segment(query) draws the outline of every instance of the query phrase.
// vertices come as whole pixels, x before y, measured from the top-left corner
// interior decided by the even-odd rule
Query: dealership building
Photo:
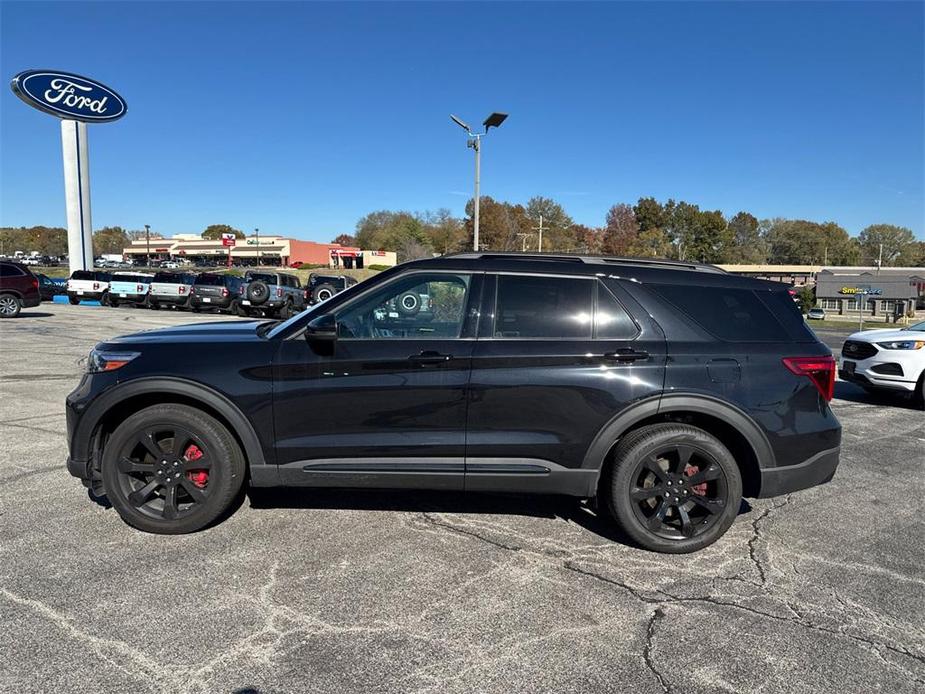
[[[367,251],[334,243],[320,243],[270,235],[260,235],[236,240],[230,251],[232,264],[257,266],[258,260],[261,265],[288,267],[304,265],[317,265],[349,269],[368,267],[372,265],[396,265],[395,252],[379,251]],[[227,261],[229,249],[221,239],[213,240],[203,239],[199,234],[179,234],[172,237],[147,240],[143,238],[134,241],[122,251],[126,259],[144,263],[148,256],[152,262],[167,260],[185,260],[198,265],[222,265]]]
[[[829,312],[838,315],[857,315],[859,310],[869,316],[895,317],[905,315],[914,316],[925,312],[925,268],[886,268],[879,271],[875,268],[824,268],[815,275],[817,305]]]

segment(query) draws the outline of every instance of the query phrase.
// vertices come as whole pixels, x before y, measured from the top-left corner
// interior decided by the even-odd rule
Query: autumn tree
[[[12,256],[17,251],[22,251],[26,253],[36,252],[45,255],[59,256],[67,254],[67,230],[59,227],[34,226],[13,228],[9,227],[0,229],[0,253]]]
[[[618,256],[625,256],[630,255],[630,249],[638,240],[640,230],[632,207],[622,203],[611,207],[606,216],[605,225],[602,236],[601,252]]]
[[[925,267],[925,241],[915,241],[904,247],[901,253],[896,259],[895,265],[903,267],[914,267],[921,268]]]
[[[573,231],[577,247],[580,252],[591,254],[605,254],[605,234],[606,230],[602,228],[595,228],[579,224],[574,224]]]
[[[563,251],[572,249],[576,247],[577,241],[574,229],[572,229],[573,221],[561,205],[552,199],[540,196],[535,196],[529,200],[526,206],[526,214],[532,222],[532,230],[538,234],[539,221],[542,216],[543,224],[543,240],[541,251]],[[534,247],[539,248],[539,239]]]
[[[523,205],[497,201],[489,196],[480,196],[480,246],[484,249],[506,251],[521,250],[523,242],[519,234],[534,234],[533,223]],[[473,218],[474,204],[470,199],[466,206],[467,217],[465,221],[467,248],[473,248],[474,225]]]
[[[214,224],[209,226],[202,232],[201,236],[203,239],[214,240],[220,240],[223,234],[233,233],[236,239],[245,239],[245,233],[226,224]]]
[[[94,255],[111,254],[122,254],[124,249],[129,243],[129,237],[125,230],[120,227],[117,226],[113,227],[104,227],[94,232],[92,240]]]
[[[432,248],[437,253],[446,254],[463,250],[466,238],[466,231],[462,220],[453,217],[451,212],[444,207],[433,212],[428,211],[420,215],[424,225],[425,233],[428,237]]]
[[[354,236],[344,233],[342,233],[334,238],[330,243],[340,244],[341,246],[352,247],[356,247],[356,239]]]

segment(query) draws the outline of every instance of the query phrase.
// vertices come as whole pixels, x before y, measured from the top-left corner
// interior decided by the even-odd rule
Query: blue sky
[[[5,81],[25,68],[55,68],[91,76],[118,90],[129,104],[125,119],[90,128],[93,224],[141,228],[146,222],[161,233],[198,232],[211,222],[323,241],[353,230],[357,219],[373,209],[449,209],[461,216],[472,186],[472,154],[449,112],[478,123],[494,109],[512,114],[483,144],[483,195],[521,202],[536,194],[555,197],[580,224],[601,225],[609,205],[648,196],[689,200],[709,209],[840,222],[853,235],[870,223],[903,224],[925,239],[925,105],[923,3],[708,3],[516,4],[76,3],[1,3],[0,58]],[[59,127],[56,119],[29,108],[4,87],[0,101],[0,225],[65,225]]]

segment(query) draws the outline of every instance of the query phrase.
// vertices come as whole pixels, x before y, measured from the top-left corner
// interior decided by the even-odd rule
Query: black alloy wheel
[[[206,527],[228,508],[243,483],[245,468],[240,448],[227,430],[211,416],[186,405],[167,404],[150,407],[131,416],[122,423],[106,444],[103,455],[103,480],[107,496],[124,520],[137,528],[151,532],[172,534],[190,532]]]
[[[612,513],[625,532],[643,547],[657,551],[678,553],[694,551],[713,543],[728,530],[737,515],[742,493],[741,474],[733,457],[720,441],[707,432],[690,425],[667,423],[648,426],[631,433],[617,446],[605,489]]]

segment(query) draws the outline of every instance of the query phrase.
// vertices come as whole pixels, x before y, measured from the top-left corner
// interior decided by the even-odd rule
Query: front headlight
[[[134,352],[112,352],[96,350],[95,349],[90,352],[87,361],[87,373],[96,373],[113,371],[121,368],[140,355],[140,353]]]
[[[917,340],[900,340],[896,341],[877,343],[878,346],[884,349],[891,350],[917,350],[925,347],[925,341]]]

